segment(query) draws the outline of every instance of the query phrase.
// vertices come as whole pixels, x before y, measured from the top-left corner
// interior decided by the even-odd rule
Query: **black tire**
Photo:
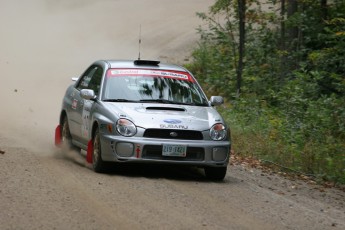
[[[96,172],[101,173],[106,171],[106,161],[105,163],[102,159],[102,152],[99,130],[97,127],[97,131],[96,129],[95,134],[93,140],[93,145],[92,160],[93,170]]]
[[[220,181],[224,179],[227,171],[227,167],[205,167],[204,169],[206,177],[211,180]]]
[[[72,144],[72,137],[70,131],[67,117],[65,116],[62,122],[61,131],[61,139],[62,145],[64,150],[74,150],[80,152],[80,148]]]

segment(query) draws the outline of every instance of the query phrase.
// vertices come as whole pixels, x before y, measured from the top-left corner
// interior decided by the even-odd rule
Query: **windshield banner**
[[[171,78],[175,78],[181,80],[193,81],[193,79],[189,73],[185,72],[175,71],[165,70],[161,70],[141,69],[109,69],[107,73],[107,77],[128,76],[149,76],[158,77]]]

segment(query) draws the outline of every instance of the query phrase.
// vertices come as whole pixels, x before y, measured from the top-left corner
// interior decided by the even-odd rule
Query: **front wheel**
[[[100,173],[105,171],[105,168],[106,164],[102,159],[102,151],[100,137],[99,130],[98,128],[95,132],[95,134],[93,140],[93,147],[92,160],[93,170],[96,172]]]
[[[72,144],[72,137],[70,131],[67,117],[65,116],[62,123],[61,136],[62,145],[65,150],[71,150],[80,151],[80,148],[79,148]]]
[[[213,180],[220,181],[224,179],[227,171],[227,167],[205,167],[204,169],[206,177],[209,179]]]

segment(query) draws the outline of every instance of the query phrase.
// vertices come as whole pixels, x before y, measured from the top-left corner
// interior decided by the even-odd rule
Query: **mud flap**
[[[62,126],[58,125],[55,130],[55,146],[60,147],[61,143],[62,143],[61,132],[61,127]]]
[[[93,147],[93,140],[91,139],[88,143],[87,151],[86,160],[88,163],[92,164]]]

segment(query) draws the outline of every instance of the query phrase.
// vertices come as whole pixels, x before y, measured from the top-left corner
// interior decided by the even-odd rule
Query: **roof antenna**
[[[141,41],[141,23],[140,25],[139,38],[139,53],[138,60],[140,60],[140,55]]]

